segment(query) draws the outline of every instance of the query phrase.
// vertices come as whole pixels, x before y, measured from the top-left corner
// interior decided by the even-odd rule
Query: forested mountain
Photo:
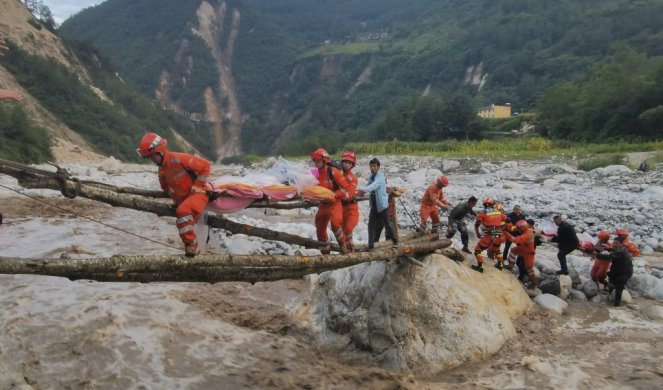
[[[3,50],[0,63],[0,89],[8,89],[19,95],[20,102],[0,101],[0,157],[25,162],[40,162],[55,159],[69,158],[67,154],[85,152],[127,160],[139,160],[134,149],[145,131],[155,131],[167,136],[173,150],[193,150],[215,159],[216,151],[208,141],[211,137],[211,127],[204,123],[197,124],[188,117],[171,111],[164,110],[144,95],[130,82],[123,80],[115,66],[92,46],[79,42],[63,42],[53,31],[53,21],[49,10],[39,1],[28,2],[32,8],[41,10],[39,15],[17,0],[0,0],[0,37],[9,50]],[[60,155],[54,155],[53,149],[61,150]]]
[[[213,124],[217,149],[223,157],[243,152],[269,153],[300,151],[322,142],[332,148],[348,141],[389,139],[424,140],[481,136],[481,125],[473,114],[478,106],[509,101],[517,112],[540,110],[543,131],[554,137],[589,138],[598,131],[607,139],[619,137],[654,138],[662,123],[663,98],[654,91],[663,89],[659,56],[663,55],[663,1],[647,0],[229,0],[109,0],[68,19],[58,31],[67,38],[92,41],[118,64],[122,75],[136,83],[141,90],[171,109],[186,111]],[[606,93],[600,104],[589,102],[593,93]],[[630,101],[628,108],[615,101],[618,97]],[[611,74],[613,86],[607,87],[605,74]]]

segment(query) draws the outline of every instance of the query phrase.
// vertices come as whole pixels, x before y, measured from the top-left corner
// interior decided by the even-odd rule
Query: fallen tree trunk
[[[60,175],[55,172],[41,170],[16,163],[0,160],[0,172],[16,178],[22,187],[29,188],[50,189],[104,203],[117,207],[122,207],[151,213],[161,216],[175,216],[175,207],[168,201],[151,199],[144,196],[134,195],[128,195],[131,191],[120,193],[116,192],[117,187],[94,182],[90,184]],[[318,249],[320,244],[317,240],[286,233],[239,223],[227,219],[217,215],[210,215],[208,219],[208,225],[215,228],[220,228],[235,234],[242,234],[259,237],[268,240],[280,241],[312,249]],[[332,244],[332,250],[339,251],[338,244]],[[365,250],[366,246],[358,246],[357,250]],[[401,241],[408,241],[412,237],[404,237]],[[422,235],[416,234],[412,238],[417,238]]]
[[[422,255],[450,246],[451,240],[443,239],[370,252],[362,252],[340,255],[300,256],[270,255],[240,255],[222,254],[206,255],[190,258],[183,256],[115,256],[108,258],[76,259],[40,259],[0,258],[0,274],[32,274],[64,277],[72,280],[87,279],[108,282],[155,282],[159,281],[202,282],[243,281],[251,283],[284,279],[299,278],[305,275],[346,267],[366,262],[396,259],[403,256]]]

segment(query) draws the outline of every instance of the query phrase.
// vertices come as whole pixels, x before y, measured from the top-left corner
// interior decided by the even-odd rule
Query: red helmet
[[[597,237],[599,241],[607,241],[610,237],[611,236],[610,232],[606,230],[603,230],[598,233]]]
[[[616,235],[620,237],[628,237],[629,233],[629,230],[626,228],[621,228],[616,231]]]
[[[484,198],[483,205],[486,207],[490,206],[494,206],[495,204],[495,200],[489,197],[485,199]]]
[[[515,225],[520,231],[523,231],[529,227],[529,225],[526,220],[518,220]]]
[[[147,133],[141,140],[139,146],[136,150],[141,157],[146,158],[150,156],[155,153],[165,153],[167,146],[167,140],[161,137],[155,133]]]
[[[437,178],[437,184],[441,186],[442,187],[446,187],[449,185],[449,181],[445,176],[441,176]]]
[[[348,161],[352,163],[354,167],[355,164],[356,166],[356,153],[355,153],[351,151],[345,151],[342,156],[342,161]]]
[[[325,149],[321,148],[319,148],[311,154],[311,159],[314,161],[322,160],[326,162],[330,162],[330,157],[328,153]]]

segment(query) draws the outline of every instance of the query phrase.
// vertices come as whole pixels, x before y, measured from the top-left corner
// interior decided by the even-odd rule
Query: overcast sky
[[[42,0],[48,6],[52,13],[55,21],[59,24],[72,15],[84,8],[101,3],[105,0]]]

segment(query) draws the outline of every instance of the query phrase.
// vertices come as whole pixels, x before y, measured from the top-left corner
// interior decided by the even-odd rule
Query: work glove
[[[362,189],[358,189],[356,190],[357,196],[362,197],[366,195],[366,192]]]

